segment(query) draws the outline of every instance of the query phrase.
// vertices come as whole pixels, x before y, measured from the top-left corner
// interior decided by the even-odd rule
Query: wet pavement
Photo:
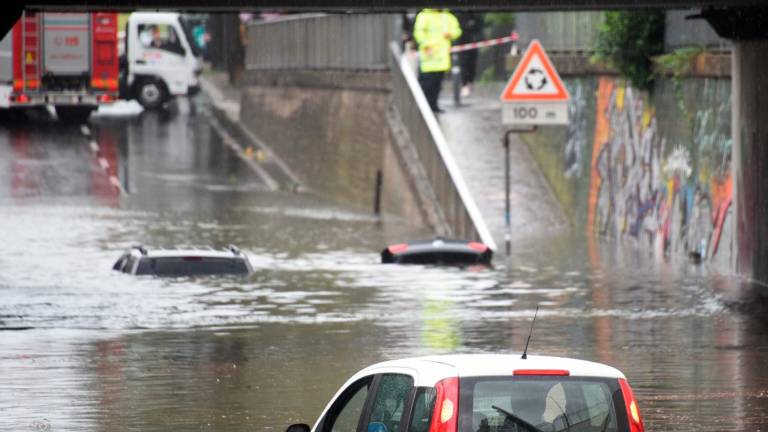
[[[170,113],[116,114],[94,118],[87,131],[50,120],[24,124],[3,122],[0,129],[0,231],[4,234],[0,259],[0,430],[33,430],[49,426],[52,431],[228,431],[283,430],[290,422],[312,422],[341,383],[356,370],[372,362],[405,356],[453,352],[514,352],[522,349],[534,309],[541,306],[530,353],[578,357],[608,363],[624,370],[633,385],[649,431],[751,431],[768,429],[768,325],[765,310],[751,306],[752,297],[731,280],[706,273],[701,267],[649,259],[646,253],[559,233],[515,251],[510,261],[497,257],[492,269],[381,266],[378,253],[383,245],[400,238],[426,235],[401,220],[377,217],[333,205],[314,195],[269,191],[245,164],[224,145],[205,119],[203,101],[193,108],[182,103]],[[153,279],[114,274],[110,267],[124,249],[138,243],[153,246],[238,244],[257,270],[250,278]]]
[[[505,129],[501,124],[501,105],[497,98],[502,89],[490,85],[476,88],[474,94],[462,100],[461,105],[456,106],[449,91],[444,91],[439,105],[445,112],[438,115],[438,120],[450,148],[481,213],[499,248],[503,248],[505,236],[505,164],[502,140]],[[555,197],[525,144],[516,133],[510,136],[510,232],[512,241],[529,243],[550,235],[554,232],[567,230],[568,222]]]

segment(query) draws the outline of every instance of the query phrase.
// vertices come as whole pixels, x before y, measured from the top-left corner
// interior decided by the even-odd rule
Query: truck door
[[[87,88],[90,84],[90,15],[86,13],[44,13],[43,18],[43,79],[51,87],[72,90]]]
[[[187,95],[189,68],[185,59],[188,49],[176,25],[165,23],[155,23],[147,21],[138,23],[135,29],[138,36],[136,48],[132,53],[130,59],[133,76],[148,76],[160,78],[165,84],[170,95]]]

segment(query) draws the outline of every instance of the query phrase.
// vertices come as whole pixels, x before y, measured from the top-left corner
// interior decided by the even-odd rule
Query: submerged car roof
[[[185,247],[177,249],[151,248],[138,247],[134,247],[129,251],[136,255],[147,258],[163,258],[186,257],[224,258],[228,259],[239,258],[246,258],[238,249],[225,249],[221,250],[205,247],[201,248],[189,247]]]
[[[402,359],[383,362],[372,365],[360,371],[356,376],[362,376],[379,371],[402,369],[407,369],[416,372],[418,386],[432,386],[441,379],[452,377],[501,376],[513,376],[515,370],[567,370],[571,376],[610,378],[625,378],[624,374],[616,368],[599,363],[563,357],[539,356],[529,355],[527,359],[521,359],[521,354],[457,354],[449,355],[419,357]]]
[[[143,257],[152,258],[161,258],[184,257],[190,256],[212,258],[224,258],[228,259],[237,258],[244,258],[244,255],[240,254],[236,254],[231,251],[197,249],[175,249],[173,250],[161,249],[159,250],[148,250],[146,254],[142,254]]]

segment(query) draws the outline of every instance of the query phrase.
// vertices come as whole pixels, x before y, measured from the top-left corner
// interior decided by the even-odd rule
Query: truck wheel
[[[55,108],[56,114],[60,121],[71,123],[86,123],[91,113],[91,112],[95,110],[95,106],[66,106],[56,105]]]
[[[167,93],[163,84],[159,80],[145,80],[138,84],[136,97],[139,103],[147,110],[152,110],[160,108],[167,98]]]

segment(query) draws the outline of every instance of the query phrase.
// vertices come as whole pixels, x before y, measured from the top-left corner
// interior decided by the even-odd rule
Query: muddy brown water
[[[701,266],[650,259],[645,251],[563,235],[517,247],[510,261],[498,256],[491,270],[378,265],[380,248],[387,243],[428,234],[399,219],[378,220],[364,210],[339,207],[313,195],[268,192],[250,170],[223,147],[201,115],[183,111],[165,115],[118,116],[96,119],[89,138],[77,127],[63,127],[52,122],[1,125],[0,136],[0,327],[0,430],[109,431],[222,431],[283,430],[290,422],[313,422],[331,395],[348,376],[369,363],[406,356],[459,352],[518,352],[523,346],[534,309],[541,306],[530,351],[539,354],[562,355],[608,363],[625,372],[634,388],[649,431],[752,431],[768,429],[768,322],[764,309],[754,308],[751,293],[726,277],[710,274]],[[182,244],[223,246],[235,242],[250,258],[256,270],[250,278],[198,279],[132,278],[109,270],[121,251],[135,243],[167,247]],[[120,194],[108,177],[117,177],[128,193]]]

